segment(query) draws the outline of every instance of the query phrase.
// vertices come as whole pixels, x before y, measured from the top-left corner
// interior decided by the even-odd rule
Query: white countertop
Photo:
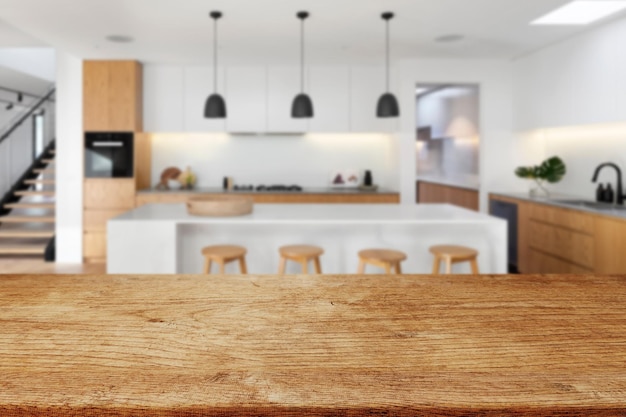
[[[188,215],[185,204],[149,204],[120,215],[108,222],[161,222],[185,224],[268,224],[342,224],[416,224],[453,223],[458,224],[495,223],[503,221],[497,218],[450,205],[429,204],[407,205],[399,205],[319,204],[293,205],[271,204],[255,205],[253,213],[247,216],[235,217],[200,217]]]
[[[438,184],[474,190],[478,191],[480,188],[480,182],[478,176],[472,176],[454,177],[439,175],[418,175],[416,178],[417,181],[420,181]]]

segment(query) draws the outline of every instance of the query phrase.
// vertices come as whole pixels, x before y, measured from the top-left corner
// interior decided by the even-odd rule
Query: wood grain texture
[[[135,133],[134,138],[134,157],[135,181],[137,190],[151,187],[152,152],[152,146],[151,135],[144,133]]]
[[[110,179],[90,178],[84,180],[84,209],[102,210],[129,209],[134,208],[135,195],[136,191],[134,179]]]
[[[626,221],[597,216],[594,221],[595,253],[595,271],[599,273],[626,273]]]
[[[417,189],[418,203],[437,204],[450,204],[476,211],[479,211],[479,195],[478,191],[422,181],[417,182]]]
[[[140,132],[143,128],[142,103],[142,65],[135,61],[85,61],[83,65],[83,119],[85,131],[111,131]]]
[[[615,416],[626,415],[626,278],[614,276],[423,277],[409,276],[292,276],[86,276],[0,276],[0,415],[13,417],[124,416],[383,416],[454,415]]]
[[[252,197],[255,204],[399,204],[400,198],[399,193],[357,194],[348,194],[344,195],[332,194],[309,194],[305,193],[287,194],[264,194],[253,193],[249,194],[241,193],[237,193],[238,196]],[[209,196],[211,194],[165,192],[163,193],[137,194],[136,199],[136,208],[146,204],[161,203],[169,204],[186,203],[190,198],[195,197]]]

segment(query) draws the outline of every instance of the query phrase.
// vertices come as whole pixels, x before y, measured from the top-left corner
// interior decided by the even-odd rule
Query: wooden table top
[[[4,417],[41,416],[249,416],[472,415],[605,416],[626,415],[626,277],[536,276],[486,277],[347,276],[291,277],[260,276],[0,276],[0,415]]]

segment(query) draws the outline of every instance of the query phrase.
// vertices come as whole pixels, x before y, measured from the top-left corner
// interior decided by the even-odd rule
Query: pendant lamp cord
[[[390,36],[389,21],[390,20],[386,19],[386,89],[388,93],[390,90],[390,76],[389,71],[390,51],[390,42],[389,40]]]
[[[301,19],[301,92],[304,93],[304,66],[305,54],[304,47],[305,49],[304,34],[304,19]]]
[[[217,93],[217,80],[218,58],[217,49],[218,41],[217,37],[218,35],[217,26],[218,22],[216,17],[214,20],[214,75],[214,92]]]

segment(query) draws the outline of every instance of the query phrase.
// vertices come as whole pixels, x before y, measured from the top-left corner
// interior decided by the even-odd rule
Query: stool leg
[[[317,258],[314,258],[314,269],[316,274],[322,274],[320,258],[319,257],[315,257]]]
[[[358,274],[365,274],[365,268],[366,264],[364,260],[360,258],[358,270]]]
[[[248,274],[246,262],[244,255],[240,258],[239,259],[240,269],[242,274]]]
[[[280,275],[284,275],[286,271],[286,258],[282,257],[281,257],[280,261],[279,272]]]
[[[440,273],[440,267],[441,259],[439,256],[435,256],[433,264],[433,269],[432,274],[435,275],[439,275]]]
[[[450,256],[444,258],[445,264],[445,273],[449,275],[450,274],[452,273],[452,260]]]
[[[220,274],[225,274],[225,263],[222,259],[220,262],[219,260],[219,270]]]
[[[391,268],[391,264],[389,263],[385,263],[384,267],[386,272],[387,275],[388,273],[388,275],[392,273]]]
[[[479,269],[476,258],[470,261],[472,272],[472,273],[476,275],[480,274],[479,273]]]
[[[212,263],[211,259],[207,257],[206,259],[205,257],[204,268],[204,274],[208,274],[207,275],[211,273],[211,269]]]
[[[300,262],[302,266],[302,273],[304,274],[308,274],[308,261],[305,259],[304,259],[300,261]]]
[[[395,267],[396,273],[400,275],[402,274],[402,270],[400,262],[396,263]]]

